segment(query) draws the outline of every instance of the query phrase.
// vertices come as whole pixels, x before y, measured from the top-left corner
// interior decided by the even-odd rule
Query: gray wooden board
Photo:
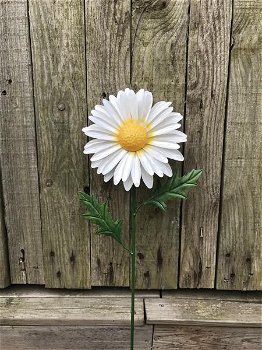
[[[42,327],[38,326],[15,326],[11,327],[5,326],[0,328],[2,335],[0,339],[0,346],[5,350],[11,350],[15,349],[24,350],[62,350],[66,349],[75,350],[126,350],[129,348],[130,330],[128,327],[116,326],[118,327],[84,326],[48,326]],[[135,350],[151,350],[152,330],[152,326],[135,327]]]
[[[38,175],[36,147],[35,124],[33,97],[32,72],[30,53],[29,30],[27,0],[1,1],[0,6],[0,105],[1,109],[0,126],[0,160],[2,171],[2,183],[5,211],[5,217],[8,239],[11,282],[17,284],[22,283],[42,284],[44,281],[39,196]]]
[[[262,290],[262,168],[262,1],[234,0],[234,10],[230,75],[227,124],[226,131],[224,182],[221,222],[219,242],[219,251],[217,271],[217,288],[233,290]]]
[[[228,301],[239,301],[251,303],[252,302],[258,303],[262,303],[262,293],[257,291],[251,292],[229,291],[205,290],[178,290],[174,291],[163,291],[162,296],[165,300],[166,298],[179,299],[184,299],[184,298],[196,300],[196,299],[215,300],[219,301],[223,300]]]
[[[0,165],[0,267],[1,265],[0,272],[0,288],[4,288],[8,286],[10,283],[9,265],[8,254],[7,240],[5,223],[4,216],[4,211],[2,195],[1,180],[1,162]]]
[[[262,307],[261,303],[247,303],[243,302],[218,300],[203,300],[181,299],[177,300],[171,299],[153,299],[145,299],[145,308],[147,324],[170,324],[189,325],[224,326],[247,327],[262,327]]]
[[[141,88],[147,89],[153,93],[154,103],[163,100],[172,102],[175,111],[183,114],[184,108],[186,65],[186,43],[188,20],[188,12],[189,0],[152,1],[132,0],[132,7],[132,87],[137,90]],[[143,208],[137,218],[137,288],[146,288],[172,289],[177,288],[178,280],[179,232],[180,203],[179,201],[169,203],[167,212],[163,213],[159,209],[152,207]],[[141,185],[138,191],[138,201],[142,201],[149,197],[152,192]],[[175,172],[180,171],[181,162],[170,162]],[[158,183],[160,179],[155,175],[154,184]]]
[[[154,327],[153,350],[220,350],[261,350],[262,342],[261,329],[255,328],[239,328],[231,327],[233,328],[223,327],[195,327],[179,326],[157,325]]]
[[[87,161],[83,154],[84,141],[81,130],[86,123],[86,74],[85,49],[84,0],[76,1],[71,0],[61,1],[37,0],[29,0],[30,27],[34,78],[34,88],[36,115],[38,154],[39,163],[41,211],[45,278],[45,286],[55,288],[90,288],[90,256],[89,233],[87,225],[81,216],[81,212],[78,193],[88,184],[87,169]]]
[[[36,297],[30,298],[9,297],[5,298],[0,298],[0,307],[1,311],[0,324],[3,325],[88,325],[119,325],[124,326],[130,324],[130,299],[117,297],[109,298],[89,298],[47,297],[49,298]],[[144,314],[143,299],[139,298],[135,300],[135,325],[144,325]]]
[[[204,0],[191,1],[188,47],[187,86],[185,131],[189,138],[185,146],[185,152],[184,173],[189,172],[193,168],[203,169],[203,174],[197,187],[189,193],[188,200],[183,203],[182,218],[180,274],[179,287],[184,288],[214,288],[216,261],[216,247],[218,223],[223,144],[224,125],[227,88],[229,53],[232,6],[232,0],[220,0],[216,1]]]
[[[87,74],[88,96],[88,105],[89,113],[97,104],[101,104],[103,98],[107,98],[111,94],[116,94],[118,90],[130,86],[130,0],[124,0],[117,2],[113,0],[90,1],[86,0],[86,16]],[[91,226],[92,235],[91,240],[92,286],[129,286],[129,254],[117,243],[110,238],[100,235],[95,234],[96,228]],[[124,189],[122,184],[114,186],[112,180],[108,183],[105,183],[102,175],[97,175],[95,170],[90,170],[90,190],[101,202],[108,202],[113,218],[120,218],[124,220],[122,232],[122,238],[127,247],[129,243],[129,195]]]
[[[80,290],[58,289],[48,289],[41,286],[31,286],[11,286],[8,288],[0,290],[0,298],[13,297],[27,298],[38,297],[45,298],[52,297],[56,297],[58,298],[63,297],[80,298],[102,297],[106,298],[117,297],[117,298],[122,297],[130,298],[131,292],[129,288],[94,288],[86,290]],[[161,297],[159,291],[148,290],[136,290],[136,298],[147,298],[154,297],[154,298]]]

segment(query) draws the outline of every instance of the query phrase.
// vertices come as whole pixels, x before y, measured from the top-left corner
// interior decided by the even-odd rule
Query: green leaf
[[[93,196],[87,194],[83,192],[80,192],[80,200],[87,209],[87,212],[82,215],[85,219],[98,226],[96,233],[100,235],[104,235],[109,236],[116,240],[119,244],[123,245],[121,238],[122,220],[116,220],[114,221],[109,212],[108,207],[106,203],[99,203],[97,199]]]
[[[145,201],[144,204],[154,205],[164,211],[167,209],[167,201],[175,199],[186,199],[188,191],[193,187],[195,187],[202,173],[202,170],[192,170],[187,174],[181,177],[175,174],[162,186],[156,190],[152,197]]]

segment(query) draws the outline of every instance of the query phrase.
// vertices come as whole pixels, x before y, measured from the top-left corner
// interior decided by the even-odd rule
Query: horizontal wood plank
[[[13,286],[6,289],[0,290],[0,298],[14,297],[27,298],[32,298],[36,297],[47,298],[54,297],[59,298],[63,297],[74,298],[86,298],[95,297],[93,298],[102,297],[106,298],[110,297],[123,298],[123,297],[130,298],[131,292],[129,288],[93,288],[90,290],[83,290],[55,289],[48,289],[41,286]],[[155,298],[160,297],[160,292],[156,290],[136,290],[136,298],[148,298],[153,297]]]
[[[152,298],[145,301],[146,318],[148,324],[168,324],[217,326],[248,327],[261,327],[261,303],[248,303],[227,301],[211,300],[201,300],[183,299],[185,300],[156,299]]]
[[[7,298],[0,298],[0,307],[1,311],[0,324],[5,325],[68,325],[119,325],[124,326],[130,324],[130,299],[126,298],[70,298],[66,297],[56,298],[52,297],[48,298],[34,297],[36,298],[18,298],[9,297]],[[144,325],[144,320],[143,299],[136,299],[135,325]]]
[[[261,350],[261,330],[257,328],[247,328],[243,330],[242,328],[212,327],[191,327],[183,326],[179,327],[175,326],[156,325],[154,329],[153,350],[211,350]]]
[[[13,327],[5,326],[0,329],[2,334],[1,343],[3,349],[8,350],[18,349],[21,350],[34,350],[38,349],[45,350],[62,350],[67,349],[74,350],[78,349],[89,350],[125,350],[129,348],[130,329],[127,327],[114,327],[70,326],[52,326],[48,327],[22,326],[15,326]],[[152,330],[153,326],[145,326],[135,328],[135,350],[151,350]]]

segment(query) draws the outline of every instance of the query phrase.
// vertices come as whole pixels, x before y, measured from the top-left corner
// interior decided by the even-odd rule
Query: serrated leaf
[[[83,192],[80,192],[80,200],[87,209],[87,212],[82,215],[85,219],[98,226],[96,233],[100,235],[104,235],[109,236],[116,240],[119,244],[123,245],[121,238],[122,220],[114,220],[109,212],[108,207],[106,203],[99,203],[97,199],[93,196],[87,194]]]
[[[144,204],[154,205],[158,207],[162,210],[165,211],[167,207],[167,201],[175,199],[186,199],[188,191],[193,187],[197,185],[198,180],[202,174],[202,170],[194,170],[194,169],[187,174],[181,177],[176,174],[171,178],[162,186],[158,188],[151,198],[144,202]]]

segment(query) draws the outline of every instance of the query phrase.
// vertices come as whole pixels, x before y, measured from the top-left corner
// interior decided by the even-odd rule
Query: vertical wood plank
[[[5,0],[0,3],[0,34],[1,40],[0,61],[0,83],[1,87],[0,98],[1,109],[0,128],[0,159],[2,170],[2,182],[5,206],[5,215],[8,238],[11,279],[11,283],[25,283],[40,284],[44,283],[39,198],[35,129],[30,51],[27,0]]]
[[[7,240],[5,222],[4,215],[4,211],[3,194],[2,189],[1,168],[1,163],[0,166],[0,267],[1,265],[0,272],[0,288],[4,288],[8,286],[10,283],[9,265],[8,256],[8,251]]]
[[[78,193],[88,183],[87,174],[87,163],[82,151],[84,143],[81,133],[81,128],[86,124],[86,83],[85,50],[84,1],[62,0],[53,1],[45,0],[29,0],[30,26],[32,50],[36,115],[41,196],[41,208],[45,278],[46,287],[63,288],[88,288],[90,284],[90,246],[87,225],[81,217]]]
[[[88,102],[89,112],[93,109],[95,105],[101,103],[102,98],[107,98],[111,94],[116,94],[118,90],[130,86],[130,0],[123,0],[119,1],[111,0],[86,0],[86,15],[87,71],[88,93]],[[91,245],[92,259],[92,285],[97,286],[129,286],[129,255],[118,243],[114,242],[111,238],[102,236],[97,236],[92,226],[92,241]],[[123,237],[127,246],[129,243],[129,195],[125,191],[122,185],[114,186],[112,180],[108,183],[104,183],[102,175],[97,175],[95,171],[91,171],[90,176],[90,184],[91,192],[97,196],[101,201],[108,201],[113,217],[124,218],[123,233]]]
[[[262,166],[261,161],[262,155],[262,30],[262,1],[234,0],[233,41],[231,57],[228,112],[226,136],[224,182],[219,247],[217,274],[217,289],[228,289],[251,290],[262,289],[262,272],[261,268],[262,252],[261,240],[262,224]]]
[[[214,288],[216,253],[216,247],[220,193],[220,184],[223,144],[223,134],[227,88],[228,69],[232,6],[232,1],[224,0],[213,1],[207,0],[191,1],[190,14],[188,58],[188,73],[186,107],[186,126],[185,130],[188,136],[188,141],[185,146],[185,156],[184,171],[186,172],[194,168],[199,168],[204,170],[199,186],[191,192],[187,201],[183,203],[181,242],[180,277],[179,285],[183,288]]]
[[[161,100],[172,101],[175,110],[183,115],[184,107],[186,64],[186,51],[188,20],[188,0],[179,1],[175,0],[163,1],[147,1],[133,0],[132,5],[133,10],[132,17],[132,39],[133,43],[132,54],[132,86],[136,89],[145,88],[152,91],[155,102]],[[179,244],[179,201],[169,204],[168,210],[165,214],[154,208],[145,208],[139,213],[137,229],[137,288],[177,288]],[[140,200],[150,197],[150,191],[139,187],[138,196]],[[180,163],[174,163],[173,167],[175,171],[179,171]],[[156,176],[154,182],[158,181]]]

